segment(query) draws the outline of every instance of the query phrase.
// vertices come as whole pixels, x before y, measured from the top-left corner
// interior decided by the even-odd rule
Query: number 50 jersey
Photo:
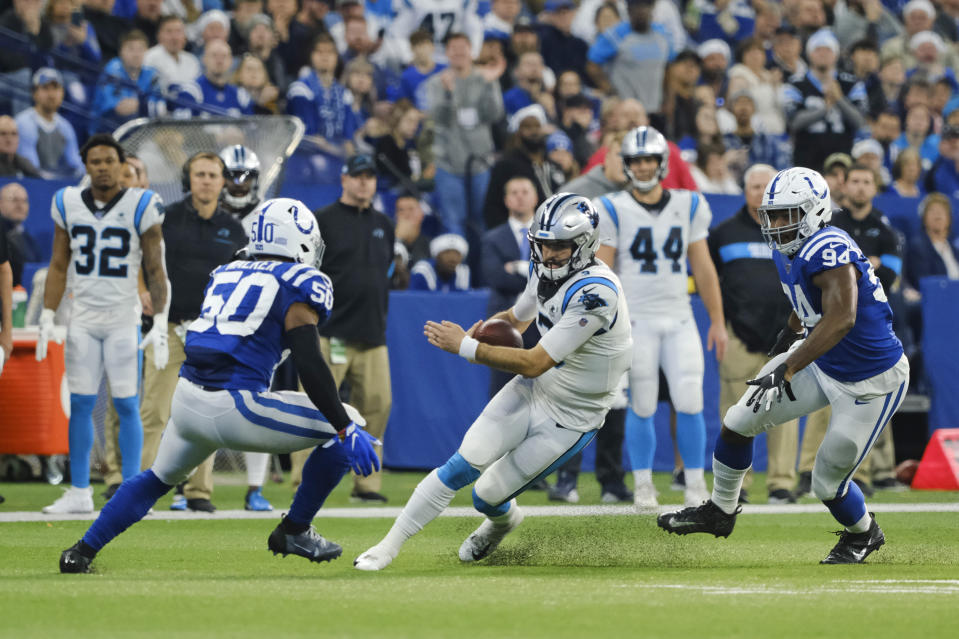
[[[692,314],[688,292],[687,251],[689,244],[706,238],[712,215],[708,203],[699,193],[678,189],[664,190],[663,199],[656,205],[641,205],[629,191],[619,191],[599,198],[593,202],[600,216],[599,226],[600,244],[614,247],[616,251],[614,270],[621,280],[632,318],[653,317],[685,318]]]
[[[96,203],[89,188],[67,187],[56,191],[51,204],[51,215],[55,224],[66,232],[70,239],[71,261],[69,269],[72,273],[71,286],[76,310],[109,311],[116,317],[122,314],[132,322],[136,322],[138,305],[137,278],[142,259],[140,236],[153,226],[162,223],[164,215],[161,198],[153,191],[134,188],[123,189],[112,201],[101,206]]]
[[[201,386],[259,392],[268,390],[273,372],[282,359],[285,346],[285,318],[291,305],[298,302],[307,304],[319,314],[321,324],[329,317],[333,303],[333,287],[329,278],[311,266],[290,262],[268,261],[238,261],[214,269],[207,287],[200,316],[190,324],[185,341],[186,360],[179,375]]]

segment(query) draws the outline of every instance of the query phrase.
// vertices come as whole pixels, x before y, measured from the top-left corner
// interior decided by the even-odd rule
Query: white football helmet
[[[301,263],[307,264],[319,269],[325,248],[315,217],[309,208],[298,200],[286,198],[278,198],[265,201],[260,206],[244,219],[243,223],[250,239],[246,249],[248,254],[289,258]]]
[[[222,150],[219,155],[224,164],[224,175],[226,183],[222,196],[225,203],[233,209],[240,210],[255,203],[259,197],[258,188],[258,183],[260,171],[260,162],[256,154],[250,149],[241,145],[232,145]]]
[[[591,264],[599,244],[598,215],[588,198],[570,193],[559,193],[550,197],[539,206],[536,212],[528,234],[533,264],[539,278],[546,281],[559,281]],[[569,260],[562,266],[550,267],[543,263],[542,244],[556,242],[572,243],[573,252]]]
[[[759,212],[763,235],[771,248],[779,251],[788,257],[792,257],[807,239],[831,220],[832,204],[828,184],[819,172],[807,168],[796,167],[781,171],[770,181],[765,190]],[[789,219],[787,224],[773,228],[770,219],[770,213],[788,213]]]
[[[651,126],[640,126],[629,131],[624,138],[621,147],[620,154],[623,160],[624,171],[633,186],[641,192],[646,192],[651,190],[665,178],[668,172],[669,145],[663,135]],[[632,173],[629,164],[631,158],[654,156],[659,158],[659,166],[652,180],[640,180]]]

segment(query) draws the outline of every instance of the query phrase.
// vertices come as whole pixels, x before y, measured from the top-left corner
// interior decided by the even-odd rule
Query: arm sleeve
[[[332,282],[327,275],[305,264],[297,264],[284,273],[280,279],[296,290],[289,303],[300,302],[308,305],[319,314],[319,324],[322,325],[329,317],[331,313],[334,299]]]
[[[291,83],[286,95],[287,101],[287,112],[291,115],[298,117],[302,120],[305,126],[305,133],[309,135],[317,134],[318,128],[315,115],[315,110],[313,106],[314,94],[304,82],[298,81]]]
[[[435,291],[437,286],[435,275],[428,261],[424,260],[420,260],[412,267],[410,277],[409,290],[431,291]]]
[[[162,201],[159,195],[150,190],[144,192],[142,197],[146,198],[143,205],[144,207],[141,214],[141,204],[138,203],[137,210],[135,214],[135,220],[138,231],[141,234],[145,232],[152,227],[163,222],[165,211]]]
[[[38,136],[38,132],[36,123],[28,117],[17,117],[15,120],[19,135],[19,144],[16,153],[27,159],[36,166],[39,166],[39,160],[36,147]]]
[[[837,233],[814,239],[807,246],[800,250],[799,256],[805,261],[803,268],[806,275],[811,278],[816,274],[827,270],[831,270],[849,264],[855,264],[869,261],[855,245],[849,243],[847,239]]]
[[[51,201],[51,216],[56,226],[57,226],[67,231],[66,218],[66,212],[64,203],[65,189],[59,189],[54,195]]]
[[[619,228],[618,213],[612,201],[608,195],[603,195],[592,202],[599,215],[599,240],[601,245],[611,246],[618,249],[617,241]]]
[[[617,41],[614,39],[615,27],[597,35],[595,42],[589,49],[587,55],[587,60],[600,65],[604,64],[614,58],[617,52]]]
[[[617,307],[618,295],[616,291],[603,284],[574,284],[569,290],[573,295],[559,322],[548,331],[539,342],[554,361],[559,362],[563,360],[580,347],[591,337],[599,331],[609,329],[618,317]]]
[[[309,399],[337,431],[347,427],[351,422],[339,398],[337,386],[330,370],[321,353],[317,327],[313,325],[303,325],[286,332],[285,337],[291,352],[293,362],[300,380]]]
[[[513,315],[521,322],[530,321],[536,319],[537,305],[537,295],[536,290],[538,285],[539,279],[531,274],[526,287],[521,294],[512,308]]]
[[[690,235],[688,243],[692,243],[704,239],[708,236],[708,229],[712,219],[712,214],[708,202],[705,197],[700,194],[695,192],[691,192],[692,197],[690,214],[691,218],[690,225]]]

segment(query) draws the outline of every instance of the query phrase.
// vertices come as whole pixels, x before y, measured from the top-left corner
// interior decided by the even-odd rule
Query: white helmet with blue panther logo
[[[591,263],[599,244],[598,214],[587,197],[568,193],[559,193],[550,197],[539,206],[536,212],[528,234],[531,251],[531,258],[540,280],[553,281],[563,280],[571,274],[584,268]],[[571,258],[563,265],[551,267],[543,262],[542,244],[555,244],[566,243],[572,246]]]
[[[830,221],[832,214],[832,204],[828,184],[819,172],[807,168],[797,167],[781,171],[770,181],[765,190],[759,212],[763,235],[771,248],[779,251],[788,257],[792,257],[807,239]],[[783,225],[772,226],[771,217],[777,217],[788,213],[788,221]]]
[[[319,269],[325,248],[315,217],[310,209],[303,203],[295,199],[278,198],[263,202],[254,212],[246,217],[243,222],[249,238],[249,242],[246,249],[249,254],[290,258],[300,263],[307,264]]]

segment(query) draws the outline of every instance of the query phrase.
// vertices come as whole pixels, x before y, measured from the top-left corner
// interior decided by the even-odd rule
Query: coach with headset
[[[185,197],[167,207],[162,229],[164,239],[167,271],[171,286],[168,339],[170,352],[168,365],[158,372],[152,364],[152,348],[147,348],[145,353],[143,393],[141,412],[144,434],[142,468],[149,468],[154,461],[162,432],[169,420],[171,403],[181,365],[185,360],[184,345],[186,326],[200,314],[206,286],[212,270],[230,261],[233,255],[247,244],[247,238],[241,223],[220,204],[220,197],[224,187],[224,163],[216,154],[201,152],[192,156],[183,167],[183,185]],[[200,465],[185,487],[186,508],[196,511],[212,512],[216,509],[211,502],[213,483],[213,455]],[[174,507],[181,506],[175,498]]]

